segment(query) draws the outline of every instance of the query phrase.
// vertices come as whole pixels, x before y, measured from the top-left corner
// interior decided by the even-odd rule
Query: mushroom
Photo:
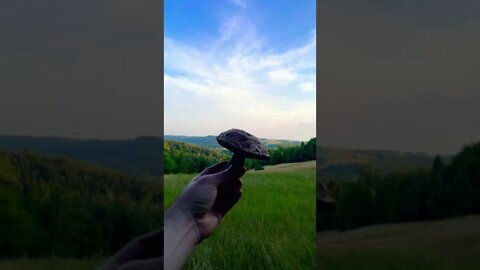
[[[233,152],[233,156],[226,166],[227,168],[229,165],[238,166],[244,166],[245,158],[257,159],[264,160],[269,158],[268,152],[265,147],[257,137],[245,131],[238,129],[231,129],[220,134],[217,138],[218,143],[225,148]]]

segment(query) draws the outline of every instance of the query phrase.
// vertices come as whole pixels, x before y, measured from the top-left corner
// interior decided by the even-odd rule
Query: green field
[[[315,161],[288,166],[272,166],[264,171],[254,172],[247,172],[242,179],[244,183],[242,198],[226,217],[220,227],[211,237],[200,244],[186,265],[185,269],[316,269],[315,194]],[[194,175],[167,175],[165,179],[165,206],[170,205]]]
[[[402,270],[428,269],[433,270],[471,270],[480,269],[480,216],[466,216],[458,218],[444,220],[423,222],[371,226],[346,232],[326,232],[318,234],[318,269],[347,270],[377,269]]]

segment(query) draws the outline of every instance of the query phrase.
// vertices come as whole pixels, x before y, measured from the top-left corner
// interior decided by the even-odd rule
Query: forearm
[[[182,210],[178,205],[175,204],[169,208],[165,214],[164,240],[164,262],[165,270],[174,270],[181,269],[183,265],[192,252],[194,248],[200,239],[200,234],[196,223],[192,215]]]
[[[123,266],[132,262],[138,262],[144,260],[158,260],[163,258],[163,242],[164,229],[163,228],[137,238],[130,242],[107,261],[98,270],[120,269],[119,267]]]

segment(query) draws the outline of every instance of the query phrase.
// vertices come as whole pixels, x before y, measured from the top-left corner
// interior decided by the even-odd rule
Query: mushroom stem
[[[243,167],[244,165],[245,159],[245,155],[238,153],[234,153],[232,157],[225,167],[226,168],[228,168],[230,165],[235,166]]]

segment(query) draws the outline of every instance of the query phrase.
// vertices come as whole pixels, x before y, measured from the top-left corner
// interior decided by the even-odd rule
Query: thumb
[[[241,166],[237,166],[229,165],[227,168],[220,172],[213,174],[212,174],[205,176],[206,180],[205,181],[216,186],[234,179],[237,179],[241,177],[246,171],[245,167]]]
[[[228,162],[229,161],[225,161],[218,163],[207,168],[202,171],[199,175],[201,176],[211,174],[213,174],[221,171],[225,166]]]

